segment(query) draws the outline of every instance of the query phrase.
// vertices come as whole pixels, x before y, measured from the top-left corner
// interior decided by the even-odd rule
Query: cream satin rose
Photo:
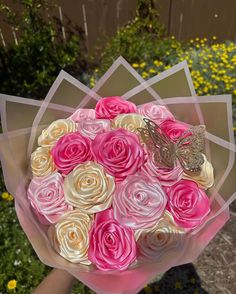
[[[27,194],[31,204],[35,212],[38,216],[40,221],[45,224],[49,224],[57,222],[62,215],[69,210],[73,210],[73,207],[69,205],[65,202],[63,187],[63,178],[61,174],[56,172],[46,177],[40,177],[33,178],[29,186]]]
[[[136,129],[140,128],[144,128],[145,127],[145,123],[143,119],[146,118],[143,116],[138,114],[132,113],[130,114],[121,114],[114,118],[111,125],[113,129],[122,128],[139,135],[139,131]]]
[[[212,164],[209,162],[204,154],[202,154],[204,158],[204,162],[201,167],[201,171],[199,175],[189,175],[185,173],[183,174],[183,178],[186,179],[195,181],[199,186],[200,187],[204,189],[207,189],[213,186],[214,182],[214,170]]]
[[[116,185],[116,189],[114,193],[113,200],[114,217],[117,221],[123,225],[130,227],[135,230],[143,228],[149,228],[154,226],[158,222],[162,215],[166,207],[167,201],[167,197],[161,186],[158,182],[153,182],[149,179],[142,175],[134,175],[126,178],[123,182]]]
[[[49,148],[42,147],[38,147],[31,155],[31,168],[32,172],[35,177],[40,177],[47,176],[53,173],[56,169],[55,165],[52,158],[51,153]]]
[[[38,145],[45,147],[49,147],[52,148],[58,140],[60,138],[66,134],[77,131],[77,126],[75,122],[73,120],[67,119],[59,119],[50,124],[46,129],[44,129],[38,139]]]
[[[148,261],[153,262],[160,261],[164,258],[168,259],[172,257],[172,258],[177,256],[182,253],[183,248],[185,233],[183,229],[177,227],[174,222],[173,218],[170,213],[166,211],[161,219],[156,226],[151,229],[141,230],[135,232],[135,236],[137,240],[137,244],[139,253],[139,259],[143,261]]]
[[[55,226],[51,226],[48,231],[48,235],[52,245],[57,252],[64,258],[73,263],[80,263],[85,265],[89,265],[91,263],[88,259],[89,237],[89,231],[91,227],[93,219],[92,217],[77,210],[65,213],[62,218],[57,222]]]
[[[68,203],[78,208],[81,212],[85,212],[89,214],[93,214],[106,209],[111,206],[112,200],[112,194],[115,188],[115,183],[113,177],[105,173],[104,168],[99,164],[90,161],[83,164],[78,165],[64,180],[64,188],[65,198]]]
[[[148,118],[154,122],[159,125],[165,120],[174,120],[174,117],[170,111],[165,106],[156,104],[157,103],[150,102],[152,103],[147,103],[142,105],[138,107],[137,112],[138,113]]]

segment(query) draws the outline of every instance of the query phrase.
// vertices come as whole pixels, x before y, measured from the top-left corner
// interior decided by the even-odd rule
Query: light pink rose
[[[165,106],[156,104],[157,103],[150,102],[152,103],[147,103],[142,105],[138,107],[137,112],[138,113],[148,118],[157,124],[160,125],[163,121],[168,119],[173,120],[175,119],[171,112]]]
[[[112,119],[116,117],[117,115],[125,113],[136,113],[136,105],[133,103],[125,100],[118,96],[113,96],[111,97],[107,97],[100,99],[97,103],[95,108],[96,118]]]
[[[47,177],[33,178],[29,186],[27,194],[30,202],[33,208],[39,219],[42,223],[47,224],[56,223],[63,214],[68,211],[73,209],[73,207],[65,202],[64,194],[63,189],[63,179],[62,175],[56,172]]]
[[[93,139],[99,134],[110,131],[110,120],[100,119],[88,119],[81,121],[79,124],[78,129],[82,135],[83,135],[92,139]]]
[[[95,110],[93,109],[82,109],[80,108],[76,110],[69,118],[78,123],[79,123],[84,120],[87,119],[95,119]]]
[[[119,181],[125,178],[126,176],[134,174],[140,169],[144,162],[144,152],[142,147],[139,142],[137,135],[123,129],[118,129],[97,135],[92,144],[92,151],[96,160],[99,164],[103,165],[105,169],[108,173],[116,178],[116,181]]]
[[[183,122],[171,120],[167,120],[160,124],[160,126],[161,128],[168,137],[173,141],[178,141],[178,139],[182,136],[184,132],[188,130],[191,126]]]
[[[143,228],[150,228],[154,226],[158,221],[161,217],[166,207],[167,201],[167,197],[161,186],[159,182],[153,182],[144,176],[142,175],[134,175],[126,178],[123,182],[116,185],[116,189],[113,196],[113,200],[114,216],[117,221],[122,224],[130,227],[135,230]]]
[[[137,253],[136,248],[136,244],[134,236],[134,231],[130,228],[123,226],[117,222],[114,218],[112,209],[107,209],[107,210],[97,213],[95,217],[94,223],[91,230],[89,234],[90,242],[88,253],[88,257],[90,261],[96,265],[99,269],[103,271],[116,270],[122,271],[127,269],[131,263],[135,261]]]
[[[89,138],[85,137],[78,132],[74,132],[65,135],[59,139],[57,143],[53,148],[51,152],[55,165],[59,171],[64,174],[68,174],[72,170],[79,164],[88,161],[92,160],[93,158],[91,151],[91,141]]]
[[[141,168],[142,172],[147,176],[159,181],[160,182],[162,186],[171,186],[177,182],[182,178],[183,170],[179,162],[177,161],[176,160],[174,168],[167,168],[159,167],[156,163],[154,159],[154,154],[148,151],[146,151],[146,160],[144,164]]]
[[[176,224],[183,228],[188,229],[193,229],[199,226],[204,220],[210,211],[210,200],[202,189],[200,189],[196,183],[192,181],[186,180],[181,180],[175,184],[171,187],[166,189],[167,194],[169,198],[168,203],[168,209],[171,213],[174,218]]]

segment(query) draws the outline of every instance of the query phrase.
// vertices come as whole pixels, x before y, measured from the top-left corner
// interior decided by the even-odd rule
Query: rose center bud
[[[112,244],[113,244],[114,240],[113,236],[110,232],[108,235],[107,233],[106,239],[107,243]]]
[[[115,144],[115,150],[116,154],[119,154],[123,149],[123,142],[121,140],[117,140]]]
[[[75,232],[74,231],[70,231],[69,234],[69,238],[72,240],[74,240],[76,236]]]
[[[137,192],[134,196],[134,197],[137,202],[145,205],[148,204],[148,198],[146,193],[142,191]]]
[[[90,186],[94,184],[95,180],[95,179],[91,177],[85,176],[82,180],[82,185],[85,186]]]
[[[192,198],[190,194],[189,196],[185,197],[182,201],[181,208],[186,209],[188,209],[192,207],[193,206],[192,203]]]
[[[49,190],[48,192],[47,190],[46,197],[49,198],[49,201],[52,197],[53,199],[54,191],[53,190]]]
[[[52,133],[53,137],[56,137],[62,133],[62,130],[59,128],[55,128],[57,129],[52,130]]]

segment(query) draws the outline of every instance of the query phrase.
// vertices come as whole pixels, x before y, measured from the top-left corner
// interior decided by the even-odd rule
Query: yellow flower
[[[3,200],[4,199],[7,199],[8,197],[8,192],[3,192],[1,196]]]
[[[156,73],[156,69],[155,71],[152,67],[150,70],[149,68],[149,72],[152,73]]]
[[[145,61],[144,63],[143,61],[140,65],[141,68],[145,67],[146,65]]]
[[[215,40],[218,38],[215,36],[213,36],[212,39]]]
[[[15,198],[10,194],[8,194],[8,199],[6,200],[11,201]]]
[[[135,63],[134,63],[131,65],[135,68],[138,68],[139,66],[139,64]]]
[[[8,201],[12,201],[14,199],[12,195],[7,192],[3,192],[1,196],[2,198],[3,199]]]
[[[7,288],[10,290],[14,290],[16,288],[17,282],[14,278],[13,280],[10,280],[7,285]]]

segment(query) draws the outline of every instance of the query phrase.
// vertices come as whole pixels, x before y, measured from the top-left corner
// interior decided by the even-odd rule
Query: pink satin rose
[[[157,103],[150,102],[152,103],[147,103],[142,105],[138,107],[137,112],[138,113],[148,118],[154,122],[159,125],[165,120],[173,120],[175,119],[171,112],[168,110],[166,106],[155,104]]]
[[[131,113],[136,113],[136,105],[133,103],[125,100],[118,96],[113,96],[111,97],[107,97],[100,99],[97,103],[95,108],[96,118],[100,119],[101,118],[108,119],[112,119],[116,117],[116,116],[120,114]]]
[[[123,182],[116,185],[116,189],[113,196],[113,200],[114,216],[117,221],[123,225],[128,226],[135,230],[140,229],[150,228],[154,226],[159,220],[162,216],[167,204],[167,197],[161,186],[159,182],[152,182],[151,180],[140,174],[141,175],[136,175],[127,177]]]
[[[92,160],[93,158],[91,151],[91,140],[88,138],[82,135],[78,132],[74,132],[65,135],[61,137],[53,148],[51,152],[55,165],[60,172],[64,174],[68,174],[72,170],[79,164],[88,161]]]
[[[115,130],[97,135],[92,144],[92,151],[97,162],[102,165],[108,173],[116,178],[116,181],[120,181],[126,177],[126,176],[134,174],[140,169],[144,162],[144,152],[142,147],[139,142],[137,135],[128,131],[124,129],[117,129]]]
[[[204,220],[210,211],[210,201],[208,197],[203,190],[199,188],[195,182],[187,180],[181,180],[175,184],[171,187],[166,189],[167,194],[169,198],[168,205],[168,209],[171,213],[174,218],[176,224],[183,228],[188,229],[193,229],[199,226]]]
[[[30,184],[27,192],[28,198],[34,211],[38,217],[40,221],[44,224],[49,224],[56,223],[63,214],[68,211],[73,209],[73,207],[65,202],[64,194],[63,189],[63,179],[62,175],[56,172],[49,176],[37,178],[33,178]]]
[[[154,154],[149,151],[146,150],[146,160],[144,164],[141,169],[143,173],[147,176],[159,181],[162,186],[171,186],[180,180],[181,180],[183,174],[183,170],[179,162],[177,161],[175,162],[175,166],[171,169],[172,168],[167,168],[159,167],[156,163],[154,159]]]
[[[76,110],[69,118],[71,119],[75,122],[79,123],[83,121],[83,120],[90,119],[95,119],[95,110],[93,109],[82,109],[80,108]]]
[[[130,228],[123,226],[114,219],[113,212],[112,208],[107,210],[97,213],[95,217],[94,223],[91,230],[89,234],[90,242],[88,253],[88,259],[94,264],[102,271],[117,270],[122,271],[128,268],[130,264],[135,261],[137,254],[136,244],[134,235],[134,231]]]
[[[184,132],[188,130],[191,126],[183,122],[171,120],[165,120],[160,126],[161,128],[168,137],[173,141],[178,141],[178,139],[182,136]]]
[[[78,129],[82,135],[83,135],[92,139],[93,139],[99,134],[110,131],[110,120],[100,119],[88,119],[81,121],[79,124]]]

